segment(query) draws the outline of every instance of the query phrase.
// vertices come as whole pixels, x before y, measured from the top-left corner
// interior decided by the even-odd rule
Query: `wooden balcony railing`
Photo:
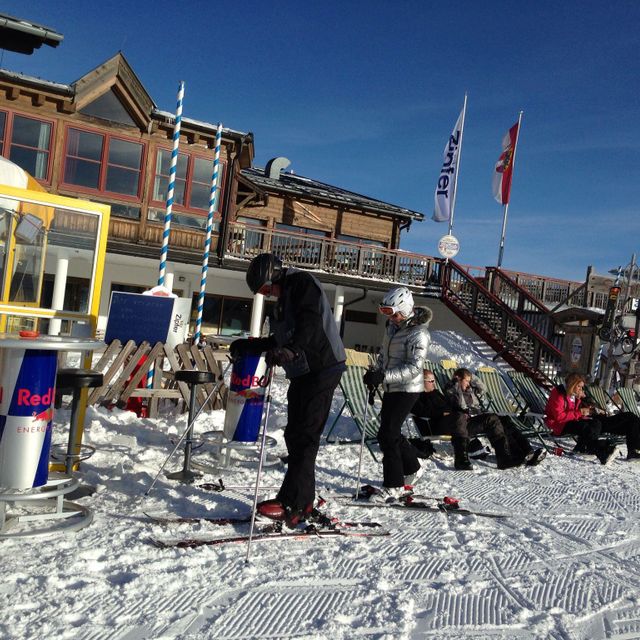
[[[240,223],[231,223],[229,227],[229,234],[226,249],[226,256],[249,259],[264,251],[273,251],[282,257],[287,264],[303,268],[324,270],[328,272],[399,283],[431,289],[439,287],[441,258],[399,250],[386,249],[363,243],[354,243],[306,234],[277,231]],[[578,282],[551,278],[506,270],[502,271],[550,309],[582,285]],[[160,224],[147,223],[142,231],[139,221],[111,217],[109,237],[116,240],[122,240],[132,243],[132,253],[135,253],[135,244],[139,242],[148,245],[161,245],[163,228]],[[204,233],[197,229],[175,226],[171,228],[170,247],[200,252],[204,244]],[[577,306],[583,305],[604,308],[603,295],[581,291],[570,303]],[[471,276],[483,282],[487,276],[488,268],[465,265],[464,269]],[[218,241],[214,233],[213,246]]]
[[[288,265],[310,269],[317,269],[333,273],[370,278],[418,286],[438,285],[441,259],[397,250],[392,250],[365,244],[359,244],[306,234],[300,234],[271,230],[238,223],[231,225],[226,255],[231,257],[250,258],[260,253],[268,251],[276,254]]]

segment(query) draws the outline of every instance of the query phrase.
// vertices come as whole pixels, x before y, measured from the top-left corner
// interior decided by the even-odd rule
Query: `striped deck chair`
[[[450,378],[450,377],[443,367],[439,364],[429,360],[425,360],[424,368],[433,371],[436,382],[436,387],[440,392],[444,392],[444,388],[446,383]]]
[[[498,370],[492,367],[480,367],[477,372],[478,377],[485,385],[489,402],[489,410],[501,416],[508,416],[513,427],[519,430],[525,437],[537,439],[544,447],[549,448],[542,437],[550,432],[540,417],[536,419],[532,416],[525,420],[526,408],[516,397],[508,384],[502,377]]]
[[[339,385],[344,397],[344,402],[329,429],[325,438],[327,443],[350,444],[360,444],[363,430],[365,435],[365,444],[376,462],[378,460],[371,446],[377,442],[377,434],[380,426],[379,415],[380,405],[368,406],[366,425],[363,420],[368,397],[368,391],[362,379],[366,370],[366,366],[349,365],[341,378]],[[340,417],[347,408],[360,433],[360,438],[349,440],[340,440],[332,439],[331,435]]]
[[[526,415],[539,416],[544,417],[548,395],[545,390],[541,387],[531,378],[523,372],[509,371],[508,375],[512,383],[514,388],[519,395],[525,405],[526,411]]]
[[[511,390],[510,386],[505,382],[498,370],[492,367],[483,366],[478,368],[477,373],[478,377],[485,385],[490,404],[490,409],[494,412],[500,415],[520,415],[524,413],[526,407],[520,403]]]
[[[454,360],[450,359],[441,359],[440,363],[443,369],[448,372],[449,377],[452,377],[454,371],[458,369],[459,367],[458,363]]]
[[[616,392],[622,403],[622,410],[631,412],[635,415],[640,417],[640,409],[638,405],[638,399],[634,390],[629,387],[620,387]]]
[[[617,412],[620,408],[604,390],[596,384],[591,384],[589,385],[585,385],[584,390],[587,397],[596,407],[598,409],[608,414],[612,413],[611,405],[615,406],[613,412]]]

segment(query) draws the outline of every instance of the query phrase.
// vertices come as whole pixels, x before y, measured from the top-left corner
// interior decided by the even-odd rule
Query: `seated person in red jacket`
[[[614,454],[616,449],[615,445],[598,439],[602,431],[626,436],[628,453],[627,461],[640,461],[640,418],[629,412],[621,412],[610,416],[598,415],[592,406],[584,402],[585,377],[576,373],[570,373],[565,380],[565,385],[559,385],[552,390],[545,409],[545,422],[555,435],[577,435],[576,451],[596,455],[602,464],[606,464]]]

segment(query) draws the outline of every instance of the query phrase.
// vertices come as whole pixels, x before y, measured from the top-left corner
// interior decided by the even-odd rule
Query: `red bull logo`
[[[232,372],[231,377],[231,383],[232,387],[261,387],[265,388],[268,384],[268,376],[257,376],[249,374],[243,377],[240,376]]]
[[[49,408],[44,410],[39,413],[33,413],[33,422],[40,421],[44,421],[48,423],[52,420],[54,415],[53,408],[49,407]]]
[[[237,395],[241,396],[247,400],[262,399],[264,396],[264,391],[257,391],[253,389],[237,389],[239,390],[234,390]]]
[[[17,389],[17,402],[18,406],[38,406],[45,405],[50,406],[53,402],[54,396],[54,392],[53,388],[49,388],[45,394],[34,394],[29,389],[23,388]]]

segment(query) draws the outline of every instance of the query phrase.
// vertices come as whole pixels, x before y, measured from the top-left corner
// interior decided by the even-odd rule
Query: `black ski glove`
[[[381,385],[384,381],[384,371],[378,369],[373,370],[369,370],[364,374],[363,378],[363,382],[369,387],[377,387]]]
[[[260,354],[271,346],[270,338],[258,338],[256,339],[240,339],[236,340],[230,344],[230,354],[233,360],[246,355],[254,356]]]
[[[265,357],[266,363],[269,367],[282,366],[293,361],[298,357],[295,351],[287,347],[277,347],[267,352]]]

